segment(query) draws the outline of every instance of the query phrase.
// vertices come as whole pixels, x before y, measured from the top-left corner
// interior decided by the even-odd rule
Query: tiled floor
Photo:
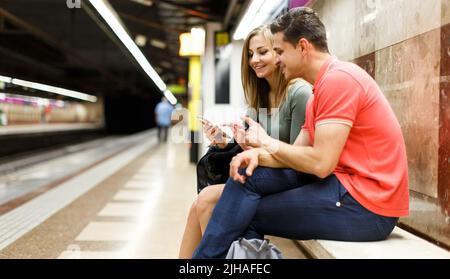
[[[153,145],[142,154],[50,217],[8,246],[0,251],[0,258],[176,258],[184,228],[189,207],[196,195],[195,165],[189,163],[189,152],[187,144],[169,144]],[[282,250],[286,258],[305,258],[290,240],[275,238],[270,239]]]

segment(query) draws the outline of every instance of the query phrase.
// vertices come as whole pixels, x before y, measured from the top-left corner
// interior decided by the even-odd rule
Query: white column
[[[242,55],[243,39],[238,41],[232,41],[233,48],[232,50],[230,72],[230,105],[234,108],[241,108],[245,107],[245,100],[242,86],[241,75],[241,63]]]
[[[215,102],[215,85],[214,62],[214,32],[221,29],[221,23],[207,23],[205,27],[206,31],[205,48],[205,53],[203,59],[202,89],[202,93],[203,107],[206,108],[214,106]]]
[[[202,102],[203,112],[207,108],[213,107],[215,103],[215,91],[214,52],[214,32],[221,30],[221,23],[207,23],[205,26],[206,35],[205,42],[205,53],[203,57],[202,64]],[[202,142],[199,149],[200,154],[199,155],[200,157],[206,152],[207,148],[206,142]],[[199,132],[203,133],[201,128]]]

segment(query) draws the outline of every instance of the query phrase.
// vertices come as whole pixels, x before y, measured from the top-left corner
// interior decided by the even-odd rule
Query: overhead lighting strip
[[[175,105],[177,103],[177,99],[176,98],[170,90],[165,90],[163,93],[166,98],[167,98],[170,103]]]
[[[4,76],[0,76],[0,81],[16,85],[25,87],[57,94],[66,96],[86,101],[95,102],[99,99],[95,96],[76,91],[53,86],[40,83],[23,80]]]
[[[0,81],[3,82],[7,83],[11,83],[12,79],[11,77],[1,76],[0,77]]]
[[[233,40],[240,40],[245,38],[251,30],[259,26],[265,22],[270,19],[274,11],[284,4],[286,4],[286,0],[272,0],[268,1],[260,0],[252,0],[245,14],[242,18],[233,36]]]
[[[173,98],[168,98],[172,104],[176,104],[176,99],[170,91],[167,93],[165,91],[167,87],[163,80],[160,77],[134,42],[128,34],[120,22],[117,15],[111,6],[103,0],[88,0],[97,11],[128,50],[144,71],[153,81],[156,85],[164,94],[171,94]],[[175,103],[172,101],[175,100]]]
[[[39,90],[44,91],[50,92],[70,97],[87,101],[91,102],[95,102],[97,101],[97,97],[83,93],[58,87],[53,86],[34,82],[27,81],[19,79],[13,78],[12,80],[12,84],[22,86]]]

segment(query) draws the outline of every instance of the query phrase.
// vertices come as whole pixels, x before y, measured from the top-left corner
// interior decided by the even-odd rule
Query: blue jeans
[[[323,239],[345,241],[376,241],[385,239],[392,231],[399,218],[382,216],[369,211],[362,206],[351,196],[334,175],[321,180],[291,169],[279,169],[258,167],[251,176],[246,178],[245,185],[228,178],[223,193],[214,210],[201,242],[194,253],[192,258],[224,258],[232,242],[240,237],[250,238],[263,238],[265,234],[282,237],[301,240],[312,239]],[[240,173],[245,173],[243,168]]]

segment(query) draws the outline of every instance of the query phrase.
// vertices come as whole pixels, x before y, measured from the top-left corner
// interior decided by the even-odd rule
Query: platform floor
[[[189,208],[196,195],[195,165],[189,163],[189,154],[188,145],[184,143],[176,143],[158,144],[152,132],[141,136],[141,143],[107,160],[100,163],[10,211],[0,216],[0,258],[162,258],[166,259],[177,258],[179,247]],[[306,258],[291,240],[270,237],[271,241],[279,247],[287,258]]]

